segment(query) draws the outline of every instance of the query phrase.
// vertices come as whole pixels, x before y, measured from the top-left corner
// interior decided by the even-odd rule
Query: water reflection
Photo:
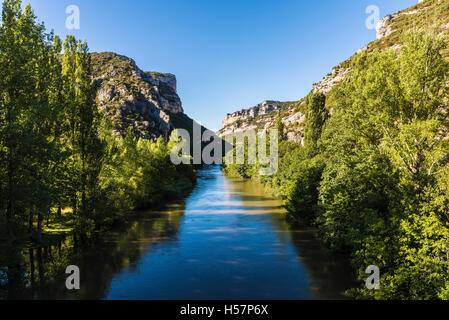
[[[279,200],[267,196],[260,186],[253,183],[224,177],[218,167],[212,166],[206,168],[199,173],[198,185],[185,201],[140,215],[125,225],[105,235],[98,236],[88,247],[79,245],[76,238],[68,237],[56,246],[25,250],[13,264],[0,264],[0,298],[87,299],[314,299],[343,298],[342,292],[353,285],[350,269],[344,258],[329,252],[314,238],[312,230],[292,230],[285,221]],[[81,291],[69,291],[65,289],[65,267],[73,263],[81,268]]]

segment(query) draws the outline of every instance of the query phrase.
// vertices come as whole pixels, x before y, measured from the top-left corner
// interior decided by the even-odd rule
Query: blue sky
[[[378,5],[381,17],[416,4],[418,0],[329,0],[313,1],[291,0],[156,0],[30,0],[38,19],[44,22],[49,30],[54,29],[57,35],[73,34],[78,38],[87,40],[91,51],[113,51],[133,58],[144,71],[170,72],[177,76],[179,93],[186,113],[211,129],[219,129],[223,118],[228,113],[255,105],[265,100],[291,101],[300,99],[310,91],[312,84],[319,81],[336,65],[349,57],[357,50],[376,38],[376,31],[365,28],[365,22],[369,15],[365,11],[369,5]],[[76,31],[65,29],[66,9],[70,5],[77,5],[80,9],[80,29]]]

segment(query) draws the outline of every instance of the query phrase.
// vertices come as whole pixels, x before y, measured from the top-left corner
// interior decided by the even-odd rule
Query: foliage
[[[280,163],[278,172],[273,177],[260,177],[249,166],[244,169],[245,175],[262,182],[284,199],[291,220],[315,225],[324,241],[331,247],[348,254],[361,281],[366,279],[365,268],[370,265],[377,265],[381,271],[381,289],[372,291],[362,288],[354,291],[359,297],[381,299],[448,299],[449,267],[449,107],[449,93],[448,88],[449,66],[444,57],[447,39],[434,28],[413,30],[403,35],[401,49],[360,53],[350,60],[351,73],[343,83],[326,97],[312,93],[307,97],[305,105],[306,118],[304,147],[286,142],[280,143]],[[331,110],[332,116],[327,120],[327,110]]]
[[[76,234],[87,235],[94,230],[110,225],[128,211],[158,204],[168,194],[180,194],[192,186],[195,176],[192,166],[173,166],[169,158],[170,145],[161,138],[155,142],[138,138],[129,130],[123,138],[112,135],[112,125],[100,113],[96,104],[97,84],[94,80],[92,58],[86,42],[77,41],[73,36],[67,36],[63,46],[58,37],[46,32],[43,24],[38,23],[29,4],[22,12],[20,0],[4,0],[0,32],[0,234],[12,242],[26,234],[33,241],[42,242],[44,230],[74,230]]]
[[[312,92],[307,96],[306,101],[306,118],[305,122],[304,143],[311,152],[316,152],[317,143],[321,135],[325,122],[327,118],[327,111],[325,107],[325,95],[320,92]]]

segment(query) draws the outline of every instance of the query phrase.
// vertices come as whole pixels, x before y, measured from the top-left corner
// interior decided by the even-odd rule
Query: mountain
[[[247,130],[252,129],[260,129],[262,124],[269,122],[269,117],[275,114],[290,104],[289,102],[269,101],[265,101],[260,104],[248,109],[244,109],[233,113],[226,116],[222,123],[223,127],[219,132],[219,135],[222,136]]]
[[[305,99],[293,102],[280,102],[266,101],[254,107],[238,111],[227,115],[223,121],[222,128],[217,135],[222,136],[251,129],[262,129],[267,130],[274,127],[280,117],[284,125],[284,134],[290,141],[302,142],[304,130],[305,112]],[[396,49],[401,46],[401,36],[407,31],[413,28],[426,27],[430,25],[436,25],[442,32],[449,33],[449,0],[424,0],[411,7],[393,14],[388,15],[377,24],[377,39],[359,50],[355,53],[370,52],[377,49],[384,50],[391,48]],[[350,73],[351,57],[337,66],[318,83],[313,84],[311,91],[315,92],[319,91],[329,97],[334,88],[338,86]],[[330,103],[326,101],[326,106],[331,114]],[[444,55],[449,58],[449,49]]]
[[[143,72],[136,64],[134,60],[125,56],[110,52],[91,53],[94,78],[97,85],[97,102],[98,106],[114,125],[114,135],[123,135],[128,127],[132,127],[134,132],[142,138],[154,140],[161,136],[167,139],[171,131],[176,128],[183,128],[190,131],[193,121],[184,113],[181,100],[177,93],[177,81],[174,74],[154,72]]]

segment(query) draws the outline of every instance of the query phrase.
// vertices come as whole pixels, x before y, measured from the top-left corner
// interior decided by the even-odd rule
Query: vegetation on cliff
[[[392,15],[388,15],[389,19],[384,19],[382,36],[368,44],[357,52],[360,53],[364,52],[368,53],[378,50],[385,50],[391,48],[397,50],[403,45],[403,35],[413,28],[425,28],[430,24],[438,25],[439,31],[444,34],[449,34],[449,0],[426,0]],[[304,138],[305,100],[303,98],[294,102],[277,102],[282,108],[265,113],[262,117],[249,117],[238,111],[225,118],[220,134],[225,135],[237,131],[241,132],[250,129],[267,129],[276,127],[276,120],[280,110],[280,116],[284,124],[285,134],[290,141],[301,142]],[[330,111],[333,97],[332,92],[338,88],[351,73],[351,65],[357,54],[355,55],[342,62],[338,65],[318,83],[313,84],[312,91],[325,93],[327,97],[326,108]],[[449,49],[445,48],[442,52],[443,57],[448,57],[449,53]],[[227,121],[229,117],[233,121]]]

